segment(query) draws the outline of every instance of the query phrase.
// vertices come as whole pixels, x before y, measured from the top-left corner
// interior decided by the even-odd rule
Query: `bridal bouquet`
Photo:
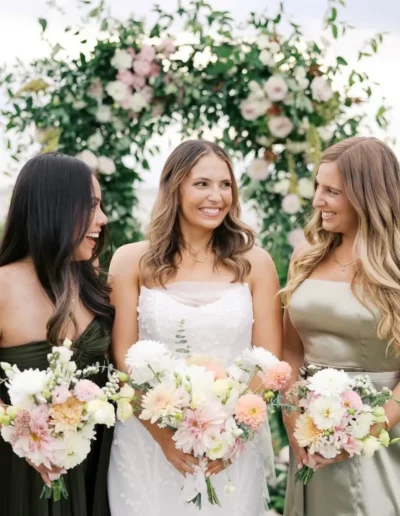
[[[139,341],[128,350],[126,361],[130,376],[129,385],[125,385],[116,397],[118,406],[117,416],[124,421],[133,414],[137,401],[135,390],[141,391],[140,418],[162,427],[175,429],[174,438],[176,448],[199,459],[195,474],[186,476],[183,492],[185,501],[194,503],[201,509],[203,495],[207,495],[209,503],[221,505],[211,480],[206,474],[208,460],[220,459],[228,465],[242,453],[246,444],[255,439],[267,416],[267,404],[273,404],[279,390],[284,388],[291,376],[291,368],[287,363],[279,361],[273,354],[261,348],[246,349],[227,370],[216,356],[200,355],[186,359],[173,357],[164,344],[153,341]],[[228,476],[225,493],[229,494],[234,488]],[[256,390],[250,390],[253,383],[257,383]]]
[[[100,369],[99,365],[90,366],[80,372],[72,359],[71,341],[65,340],[62,346],[53,347],[48,357],[49,366],[46,370],[32,369],[20,371],[17,366],[6,363],[0,364],[6,375],[5,381],[11,401],[11,406],[0,406],[1,435],[6,442],[10,443],[15,454],[26,459],[35,466],[43,465],[51,470],[54,466],[62,471],[51,475],[52,487],[44,486],[41,497],[52,498],[56,501],[68,496],[62,474],[80,464],[90,452],[91,442],[95,437],[95,424],[104,424],[109,427],[114,425],[115,419],[114,407],[108,400],[118,390],[118,379],[115,373],[109,372],[109,380],[103,389],[88,379],[90,375],[98,373]]]
[[[400,439],[390,440],[388,432],[381,426],[378,438],[371,434],[372,425],[384,423],[386,418],[383,406],[388,400],[393,399],[391,391],[386,388],[379,392],[375,390],[368,375],[360,375],[352,378],[344,371],[331,368],[327,368],[318,371],[312,376],[295,384],[287,396],[289,401],[301,411],[301,415],[297,418],[294,435],[300,447],[308,448],[311,454],[318,454],[327,459],[334,458],[343,451],[347,452],[349,456],[360,455],[370,457],[382,446],[387,447]],[[314,473],[313,469],[304,465],[296,474],[296,480],[307,484],[311,479]]]

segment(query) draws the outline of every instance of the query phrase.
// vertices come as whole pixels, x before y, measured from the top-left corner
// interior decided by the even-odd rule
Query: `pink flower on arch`
[[[134,61],[133,66],[134,72],[138,75],[142,77],[147,77],[150,75],[151,71],[151,63],[147,61],[143,60],[138,60]]]

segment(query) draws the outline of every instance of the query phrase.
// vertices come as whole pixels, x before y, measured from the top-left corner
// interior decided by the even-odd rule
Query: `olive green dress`
[[[91,452],[85,461],[64,475],[65,484],[68,491],[68,498],[57,502],[40,498],[44,483],[40,475],[23,459],[14,454],[10,445],[0,437],[0,516],[110,516],[107,492],[107,475],[112,437],[112,430],[100,425],[97,429],[97,438],[92,443]],[[103,365],[108,362],[106,354],[110,344],[110,326],[97,316],[75,342],[75,360],[79,369],[98,362]],[[50,343],[42,341],[9,348],[0,348],[0,361],[18,365],[21,370],[31,368],[46,369]],[[105,371],[89,378],[101,386],[106,382],[107,372]],[[4,383],[0,386],[0,397],[4,402],[10,403]]]
[[[376,328],[379,315],[376,309],[369,311],[354,296],[348,283],[308,279],[302,283],[294,293],[289,310],[291,320],[298,332],[304,347],[306,365],[313,364],[338,368],[357,374],[367,371],[376,388],[380,390],[385,386],[393,389],[400,380],[400,357],[387,342],[381,340],[377,337]],[[300,483],[294,483],[294,475],[297,469],[294,456],[291,452],[289,475],[285,505],[285,516],[400,516],[400,442],[386,449],[379,450],[372,458],[356,457],[326,467],[316,472],[310,483],[305,487]],[[400,424],[391,431],[392,438],[400,436]]]

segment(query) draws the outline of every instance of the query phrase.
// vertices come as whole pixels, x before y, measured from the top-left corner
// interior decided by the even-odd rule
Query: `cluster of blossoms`
[[[115,411],[107,393],[111,386],[103,389],[86,377],[99,372],[100,366],[92,366],[80,371],[73,360],[72,341],[65,340],[62,346],[53,347],[51,352],[48,356],[49,366],[46,370],[32,369],[20,371],[17,366],[6,363],[0,363],[5,374],[11,405],[0,407],[1,434],[4,440],[10,443],[14,452],[20,457],[28,459],[36,466],[43,465],[51,469],[54,465],[64,471],[74,468],[84,460],[90,451],[91,442],[96,436],[96,424],[103,424],[109,427],[115,424]],[[52,489],[44,487],[44,494],[57,500],[62,496],[67,496],[62,476],[53,474]],[[111,384],[116,390],[115,379],[111,374]]]
[[[201,508],[202,496],[207,494],[210,504],[220,504],[210,478],[205,475],[208,460],[221,459],[226,462],[235,460],[244,450],[246,443],[253,441],[263,425],[267,416],[267,405],[272,404],[278,392],[286,386],[291,374],[291,367],[285,362],[279,361],[273,354],[261,348],[248,349],[227,369],[216,356],[194,356],[186,360],[172,356],[163,343],[151,341],[139,341],[127,352],[126,363],[130,375],[125,378],[131,385],[125,385],[116,397],[118,408],[117,415],[123,421],[132,416],[137,404],[135,389],[143,393],[140,404],[141,412],[139,417],[161,427],[175,428],[174,441],[177,448],[200,459],[200,464],[196,469],[196,474],[186,478],[183,493],[185,501],[192,502]],[[256,376],[262,381],[255,391],[251,389],[251,383]],[[228,476],[225,492],[229,494],[234,488]]]
[[[334,458],[344,450],[351,456],[362,455],[370,457],[383,446],[387,447],[398,440],[391,440],[387,431],[381,427],[377,437],[371,434],[372,426],[387,422],[383,405],[392,398],[392,392],[387,388],[378,393],[373,386],[368,376],[362,375],[353,378],[341,370],[327,368],[317,372],[307,380],[300,382],[294,386],[290,393],[290,398],[301,411],[301,415],[297,418],[294,436],[301,447],[307,448],[311,454],[318,454],[327,459]],[[296,479],[306,483],[312,478],[313,472],[311,468],[305,466],[297,472]]]

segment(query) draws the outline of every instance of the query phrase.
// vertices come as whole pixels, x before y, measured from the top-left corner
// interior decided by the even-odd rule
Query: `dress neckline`
[[[77,345],[82,339],[89,331],[97,320],[99,316],[95,315],[86,327],[80,334],[73,342],[73,343],[72,349],[76,349]],[[36,345],[45,344],[50,345],[46,339],[41,340],[31,341],[29,342],[17,345],[5,347],[0,347],[0,350],[4,350],[20,348]]]
[[[326,282],[331,284],[333,283],[341,285],[350,285],[351,287],[351,282],[341,281],[329,280],[325,279],[313,278],[307,278],[303,281],[305,282],[307,281],[322,282]]]

